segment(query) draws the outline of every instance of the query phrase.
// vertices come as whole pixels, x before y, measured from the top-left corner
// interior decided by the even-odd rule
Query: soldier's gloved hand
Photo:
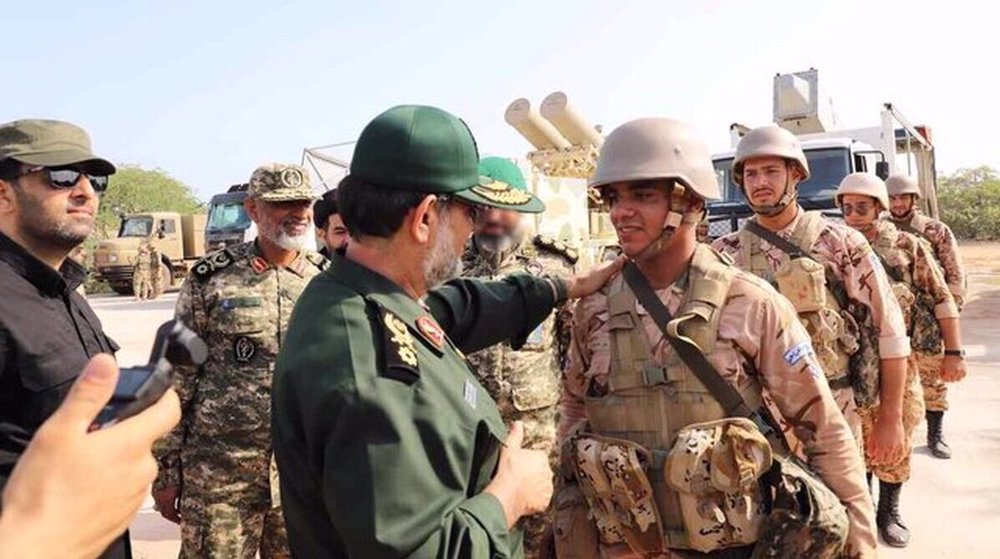
[[[884,414],[880,411],[875,420],[872,436],[865,442],[867,455],[870,459],[871,465],[891,465],[897,462],[901,457],[905,447],[905,434],[901,417],[890,414]]]
[[[141,413],[105,429],[90,432],[91,423],[112,396],[119,374],[115,361],[109,355],[97,355],[89,362],[62,405],[39,429],[13,471],[3,493],[0,520],[0,555],[14,557],[54,557],[58,556],[97,557],[117,537],[124,532],[142,503],[157,472],[157,466],[151,452],[154,441],[167,433],[181,419],[177,394],[170,390],[155,404]]]
[[[166,487],[161,489],[152,491],[152,496],[155,502],[155,508],[160,514],[165,519],[176,524],[180,523],[181,517],[179,511],[179,504],[180,492],[178,487]]]
[[[515,421],[501,451],[496,475],[484,491],[491,494],[499,500],[504,510],[508,526],[512,528],[521,517],[544,511],[549,505],[553,492],[552,472],[549,465],[547,452],[522,448],[524,436],[524,427],[520,421]]]
[[[941,379],[946,382],[956,382],[964,379],[967,373],[967,366],[964,358],[957,356],[945,355],[942,361],[941,370]]]
[[[587,296],[596,292],[608,282],[614,275],[620,272],[627,258],[623,256],[610,261],[604,262],[600,262],[585,272],[565,278],[568,295],[569,298],[581,298]]]

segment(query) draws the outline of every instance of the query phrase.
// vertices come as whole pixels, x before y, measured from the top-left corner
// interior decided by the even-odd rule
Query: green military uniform
[[[274,448],[281,476],[283,502],[293,554],[302,557],[520,557],[520,536],[509,531],[503,508],[495,497],[483,492],[495,472],[506,429],[494,402],[472,373],[463,354],[509,339],[516,348],[565,296],[564,282],[522,274],[496,282],[456,279],[418,301],[389,279],[351,260],[348,256],[334,255],[330,269],[310,283],[300,299],[276,368],[272,428]],[[478,154],[471,134],[460,120],[443,111],[429,107],[404,106],[390,109],[371,122],[361,134],[352,159],[351,174],[379,187],[458,197],[465,202],[526,211],[544,208],[532,195],[477,177]],[[349,228],[353,214],[342,212]]]
[[[295,302],[310,280],[330,264],[319,254],[302,250],[288,266],[278,268],[266,261],[256,241],[237,245],[211,254],[196,263],[179,293],[175,314],[209,345],[209,359],[202,367],[176,366],[174,383],[184,410],[180,424],[153,449],[160,469],[153,489],[180,487],[182,557],[253,558],[258,552],[262,559],[290,556],[281,509],[269,430],[271,410],[270,394],[274,364],[285,339]],[[304,200],[312,197],[308,184],[282,189],[280,180],[269,181],[289,169],[298,170],[300,178],[307,175],[297,166],[272,165],[260,168],[251,178],[250,195],[266,201],[276,193],[280,201],[292,195]]]

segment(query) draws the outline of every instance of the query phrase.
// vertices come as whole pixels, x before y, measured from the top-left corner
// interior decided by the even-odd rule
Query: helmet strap
[[[755,213],[768,217],[774,216],[779,214],[793,202],[797,199],[797,183],[793,184],[791,177],[791,168],[786,159],[786,167],[787,171],[783,194],[775,204],[756,205],[750,202],[750,198],[746,191],[745,187],[743,187],[745,197],[748,204]]]
[[[662,230],[656,238],[633,259],[638,260],[660,251],[665,244],[682,225],[697,225],[702,219],[707,209],[703,208],[697,211],[692,209],[686,187],[679,183],[675,183],[670,198],[670,208],[664,221]]]

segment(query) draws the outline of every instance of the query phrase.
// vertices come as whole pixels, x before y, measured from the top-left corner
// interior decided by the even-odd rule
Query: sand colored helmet
[[[885,211],[889,209],[888,195],[885,182],[880,178],[874,174],[861,172],[856,172],[848,175],[841,181],[836,192],[836,203],[839,208],[842,204],[842,196],[849,194],[861,195],[875,198],[881,206],[881,210]]]
[[[721,196],[717,178],[707,146],[698,138],[686,123],[666,118],[642,118],[625,123],[613,130],[604,143],[600,152],[595,173],[589,183],[589,187],[599,187],[618,182],[663,179],[675,179],[705,200],[718,200]]]
[[[886,181],[886,185],[889,196],[894,196],[908,194],[914,194],[917,198],[921,197],[920,189],[916,178],[906,175],[897,174],[889,176]]]
[[[777,126],[765,126],[750,130],[739,142],[732,166],[734,180],[738,185],[743,185],[743,165],[747,159],[758,157],[778,157],[790,160],[797,164],[802,173],[804,182],[811,176],[807,160],[797,137],[790,132]]]

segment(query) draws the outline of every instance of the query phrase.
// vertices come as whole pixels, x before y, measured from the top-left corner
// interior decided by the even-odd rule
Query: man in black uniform
[[[85,280],[86,270],[67,256],[92,233],[100,199],[115,165],[92,154],[89,136],[83,129],[68,123],[50,120],[21,120],[0,125],[0,283],[4,290],[0,302],[0,490],[4,486],[12,470],[39,426],[55,411],[90,358],[100,353],[113,353],[119,348],[103,331],[102,325],[83,297],[74,290]],[[111,544],[104,557],[131,557],[127,533]]]

